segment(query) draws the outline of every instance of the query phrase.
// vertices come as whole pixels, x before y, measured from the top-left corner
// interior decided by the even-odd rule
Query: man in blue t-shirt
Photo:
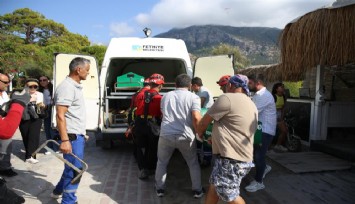
[[[205,108],[208,109],[213,105],[214,101],[213,102],[213,97],[210,91],[205,87],[203,85],[201,78],[197,77],[194,77],[191,81],[191,88],[194,93],[201,98],[201,108]],[[211,161],[212,157],[212,150],[210,145],[204,144],[201,142],[197,141],[197,151],[199,162],[201,166],[202,167],[206,167],[210,166]]]
[[[201,78],[197,77],[196,77],[191,80],[191,88],[194,93],[200,97],[201,101],[201,108],[210,108],[213,104],[213,97],[210,91],[205,87],[203,85]]]

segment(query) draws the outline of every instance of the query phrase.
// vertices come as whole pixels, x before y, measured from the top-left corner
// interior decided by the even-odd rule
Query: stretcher
[[[50,152],[60,160],[66,164],[78,173],[72,180],[71,182],[72,184],[76,182],[88,168],[88,167],[87,163],[86,163],[78,157],[72,153],[68,153],[77,159],[82,165],[82,170],[78,168],[68,161],[61,156],[46,145],[49,143],[52,143],[58,146],[59,148],[60,144],[57,141],[53,140],[48,140],[42,144],[32,155],[33,156],[34,156],[43,148]]]

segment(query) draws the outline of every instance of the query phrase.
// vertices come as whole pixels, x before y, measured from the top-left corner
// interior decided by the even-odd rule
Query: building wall
[[[355,102],[355,71],[351,71],[350,69],[339,72],[334,73],[334,72],[326,68],[324,74],[324,80],[325,96],[324,94],[325,99],[329,101],[350,102]],[[303,88],[309,88],[310,92],[311,98],[314,98],[318,89],[316,92],[316,66],[305,73],[305,78],[303,82]]]

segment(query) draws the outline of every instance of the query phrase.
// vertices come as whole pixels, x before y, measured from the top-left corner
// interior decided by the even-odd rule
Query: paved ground
[[[168,169],[168,174],[166,196],[158,199],[154,192],[154,185],[153,176],[145,182],[137,179],[138,172],[137,167],[132,155],[132,148],[128,145],[120,145],[110,150],[103,150],[96,146],[92,138],[87,144],[85,159],[90,167],[83,177],[78,192],[78,201],[82,204],[101,204],[126,203],[131,204],[135,203],[154,204],[166,203],[170,204],[191,203],[203,203],[205,198],[197,199],[192,198],[191,185],[187,166],[179,153],[174,154]],[[248,203],[270,203],[274,204],[293,203],[355,203],[355,173],[351,171],[344,171],[302,174],[295,174],[268,159],[268,162],[273,168],[265,180],[266,189],[253,193],[247,193],[242,189],[253,179],[250,174],[243,180],[241,194]],[[60,203],[60,200],[53,200],[49,196],[60,176],[63,168],[62,162],[52,155],[38,154],[39,164],[28,164],[23,162],[24,155],[22,141],[18,131],[14,138],[14,154],[12,158],[13,165],[19,175],[12,178],[7,178],[8,186],[12,188],[19,194],[24,196],[27,204],[47,203],[51,204]],[[207,190],[210,168],[202,169],[202,177],[203,185]]]

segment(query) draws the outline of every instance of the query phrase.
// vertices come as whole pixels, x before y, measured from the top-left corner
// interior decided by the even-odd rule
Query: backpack
[[[160,133],[160,125],[156,119],[156,118],[151,119],[153,120],[148,120],[149,105],[155,95],[158,95],[158,92],[150,93],[152,92],[145,91],[144,96],[144,120],[146,121],[147,125],[150,129],[153,135],[159,137]]]

